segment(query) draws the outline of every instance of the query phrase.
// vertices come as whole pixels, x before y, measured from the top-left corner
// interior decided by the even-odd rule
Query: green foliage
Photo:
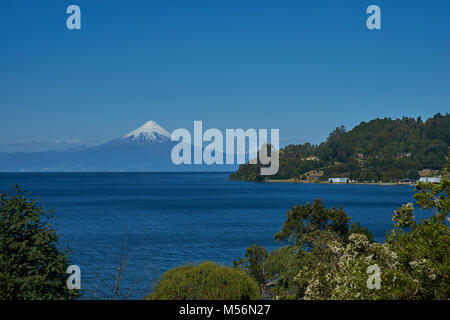
[[[448,196],[450,187],[449,174],[449,163],[443,173],[443,177],[438,185],[436,184],[420,182],[416,187],[418,192],[414,195],[417,205],[425,209],[429,209],[433,210],[435,214],[433,218],[442,223],[449,214],[450,206],[450,200]]]
[[[275,235],[275,239],[279,241],[289,240],[298,246],[302,247],[306,250],[312,249],[317,243],[321,243],[326,238],[340,237],[345,238],[348,234],[348,223],[350,219],[342,208],[337,208],[326,209],[321,199],[315,199],[312,204],[299,205],[295,206],[288,211],[286,220],[281,231]]]
[[[262,246],[254,244],[250,247],[246,249],[245,258],[238,258],[238,260],[234,262],[234,266],[239,267],[245,271],[257,281],[264,286],[267,281],[268,277],[266,267],[268,259],[268,254],[266,249]]]
[[[268,261],[266,265],[268,276],[276,285],[270,291],[271,296],[280,296],[284,299],[290,299],[294,298],[299,294],[300,288],[294,279],[300,269],[302,263],[306,262],[306,260],[299,258],[299,254],[298,249],[292,246],[286,246],[270,251],[269,254]]]
[[[235,264],[240,267],[260,283],[266,296],[286,299],[299,298],[304,296],[307,285],[299,282],[295,278],[303,268],[314,268],[328,258],[330,254],[325,247],[329,241],[339,241],[343,243],[347,242],[349,234],[356,232],[365,232],[372,240],[373,238],[367,228],[363,228],[359,223],[353,224],[350,230],[348,224],[350,219],[342,208],[325,208],[321,199],[317,199],[311,204],[299,205],[292,208],[288,211],[286,220],[281,231],[275,235],[275,239],[289,243],[290,245],[272,251],[267,255],[265,248],[255,245],[248,248],[244,258],[240,258]],[[273,284],[268,289],[266,285],[269,281]]]
[[[411,298],[416,286],[412,277],[401,272],[398,267],[399,263],[396,253],[390,249],[388,245],[369,242],[365,235],[354,233],[349,236],[348,242],[336,241],[329,242],[327,246],[327,253],[315,267],[304,266],[294,279],[306,288],[303,298],[308,300],[327,299],[406,299]],[[380,289],[369,289],[367,285],[368,274],[367,273],[368,267],[375,264],[381,269],[381,284]]]
[[[317,145],[306,144],[302,145],[288,145],[280,150],[280,165],[279,172],[270,178],[277,179],[299,178],[310,170],[324,170],[323,180],[330,177],[348,177],[353,180],[364,181],[397,181],[403,178],[419,179],[418,171],[425,168],[440,170],[444,166],[448,152],[448,147],[450,143],[450,115],[437,114],[425,122],[420,119],[406,118],[393,120],[389,118],[373,120],[367,123],[363,122],[348,132],[343,127],[339,127],[329,135],[327,141]],[[236,173],[231,174],[230,179],[236,180],[257,181],[265,179],[259,173],[259,164],[245,164],[240,166]],[[318,157],[319,161],[306,160],[310,156]]]
[[[199,265],[190,265],[177,267],[168,271],[163,275],[161,280],[157,283],[153,291],[147,298],[151,300],[202,300],[206,299],[211,300],[252,300],[261,298],[261,293],[260,288],[257,282],[244,272],[238,268],[232,268],[221,266],[211,262],[205,262]]]
[[[269,254],[264,247],[257,245],[253,245],[247,249],[244,258],[239,258],[234,262],[234,266],[240,268],[248,274],[259,283],[262,289],[263,296],[266,298],[283,294],[283,298],[294,297],[297,290],[297,284],[293,280],[298,272],[299,268],[295,253],[295,249],[290,246],[283,247],[273,250]],[[275,282],[278,287],[271,288]]]
[[[260,178],[260,166],[255,164],[240,164],[238,172],[230,174],[230,180],[238,180],[251,181],[255,181],[262,180],[262,178]]]
[[[373,235],[372,235],[367,227],[362,227],[360,223],[358,222],[354,223],[352,223],[349,232],[349,234],[353,234],[355,233],[362,234],[366,236],[369,242],[373,243],[374,241]]]
[[[27,194],[16,187],[14,194],[0,193],[0,300],[9,300],[48,299],[69,299],[77,297],[78,290],[68,290],[66,284],[67,276],[66,271],[69,264],[67,254],[59,249],[60,245],[55,231],[48,222],[49,214],[37,203],[35,199],[29,198]]]
[[[304,299],[436,299],[448,300],[450,296],[450,230],[448,225],[449,203],[448,197],[449,185],[448,171],[444,171],[440,184],[419,183],[415,196],[417,208],[411,203],[404,205],[393,213],[394,229],[388,234],[385,244],[373,243],[363,234],[356,231],[366,231],[358,225],[351,228],[350,235],[347,240],[339,236],[329,241],[319,250],[306,251],[302,255],[296,254],[300,262],[300,268],[294,279],[302,290],[300,297]],[[377,265],[381,272],[381,289],[369,289],[367,285],[368,273],[368,266]],[[419,209],[433,210],[434,215],[427,219],[420,221],[416,220],[414,212]],[[304,258],[308,256],[315,259],[315,264]],[[284,298],[289,295],[281,293],[280,297]]]
[[[398,254],[401,270],[412,277],[417,285],[413,297],[417,299],[449,299],[450,295],[450,229],[447,224],[449,215],[450,204],[449,197],[450,182],[447,169],[443,174],[443,178],[439,184],[421,183],[417,185],[417,192],[414,197],[418,207],[433,211],[434,215],[430,218],[419,222],[414,217],[415,208],[412,203],[403,206],[394,213],[394,228],[387,237],[387,243]]]

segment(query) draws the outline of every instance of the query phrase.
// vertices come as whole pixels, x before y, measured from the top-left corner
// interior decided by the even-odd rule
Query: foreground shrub
[[[49,213],[44,211],[43,207],[38,204],[35,199],[31,198],[24,192],[16,187],[14,195],[0,192],[0,300],[59,299],[68,299],[75,298],[79,293],[75,290],[68,290],[66,285],[68,261],[67,252],[61,250],[59,240],[53,227],[48,223]]]
[[[260,299],[261,295],[258,283],[238,268],[232,268],[218,265],[212,262],[205,262],[199,265],[192,265],[177,267],[166,272],[161,279],[156,285],[153,292],[146,299],[159,300],[201,300],[205,299],[212,300],[243,300]]]

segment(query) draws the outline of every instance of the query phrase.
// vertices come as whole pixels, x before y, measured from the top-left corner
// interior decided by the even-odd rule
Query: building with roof
[[[338,177],[334,178],[329,178],[328,181],[330,183],[347,183],[349,180],[349,178],[341,177]]]
[[[440,183],[441,179],[441,177],[421,177],[419,180],[419,182],[436,183]]]

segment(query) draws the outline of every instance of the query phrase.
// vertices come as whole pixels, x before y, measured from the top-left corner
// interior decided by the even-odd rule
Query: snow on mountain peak
[[[147,121],[146,123],[137,129],[123,136],[124,139],[129,139],[134,141],[139,140],[155,142],[163,142],[171,140],[171,134],[159,125],[154,121]]]

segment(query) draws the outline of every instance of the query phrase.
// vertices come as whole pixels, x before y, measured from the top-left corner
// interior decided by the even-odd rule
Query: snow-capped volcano
[[[171,134],[166,130],[159,125],[154,121],[148,121],[137,129],[123,136],[122,138],[129,141],[144,142],[166,142],[171,140]]]
[[[34,152],[0,153],[0,171],[81,171],[85,172],[90,171],[94,172],[99,171],[163,171],[204,170],[211,171],[224,170],[224,165],[211,166],[207,165],[177,165],[172,162],[171,155],[173,148],[178,142],[171,140],[171,134],[154,121],[148,121],[137,129],[121,137],[87,149],[77,150],[68,150],[41,152]],[[226,170],[237,170],[237,166],[233,165]]]

